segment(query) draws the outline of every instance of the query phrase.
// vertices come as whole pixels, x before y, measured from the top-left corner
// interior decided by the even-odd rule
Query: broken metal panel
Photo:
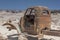
[[[57,36],[59,36],[60,38],[60,30],[42,30],[42,33],[45,35]]]

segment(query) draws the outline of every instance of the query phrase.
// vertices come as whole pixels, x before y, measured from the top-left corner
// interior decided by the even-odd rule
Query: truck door
[[[34,25],[35,17],[35,10],[31,8],[29,9],[27,9],[25,16],[25,26],[24,24],[26,31],[27,32],[31,34],[32,32],[32,34],[36,34],[34,30],[35,29]]]

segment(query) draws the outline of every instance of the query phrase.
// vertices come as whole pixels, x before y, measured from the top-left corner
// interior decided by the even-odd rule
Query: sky
[[[8,9],[19,10],[23,10],[29,8],[27,7],[36,6],[46,6],[50,9],[60,9],[60,0],[0,0],[0,9]]]

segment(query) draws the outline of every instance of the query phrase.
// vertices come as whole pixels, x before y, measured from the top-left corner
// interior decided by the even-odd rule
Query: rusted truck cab
[[[51,17],[50,12],[47,7],[40,6],[36,6],[34,7],[28,8],[25,13],[23,17],[22,17],[20,21],[20,25],[22,30],[22,32],[27,32],[25,33],[36,35],[43,32],[41,31],[44,30],[50,30],[51,21]]]

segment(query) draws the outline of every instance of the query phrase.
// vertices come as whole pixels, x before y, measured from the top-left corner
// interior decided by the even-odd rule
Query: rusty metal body
[[[22,30],[22,32],[26,32],[30,34],[36,35],[42,33],[41,31],[45,29],[48,29],[49,31],[51,23],[51,19],[50,12],[47,7],[38,6],[36,7],[32,7],[27,9],[24,15],[24,17],[22,17],[20,21],[20,25]]]
[[[60,37],[60,30],[42,30],[42,33],[45,35],[56,36]]]

